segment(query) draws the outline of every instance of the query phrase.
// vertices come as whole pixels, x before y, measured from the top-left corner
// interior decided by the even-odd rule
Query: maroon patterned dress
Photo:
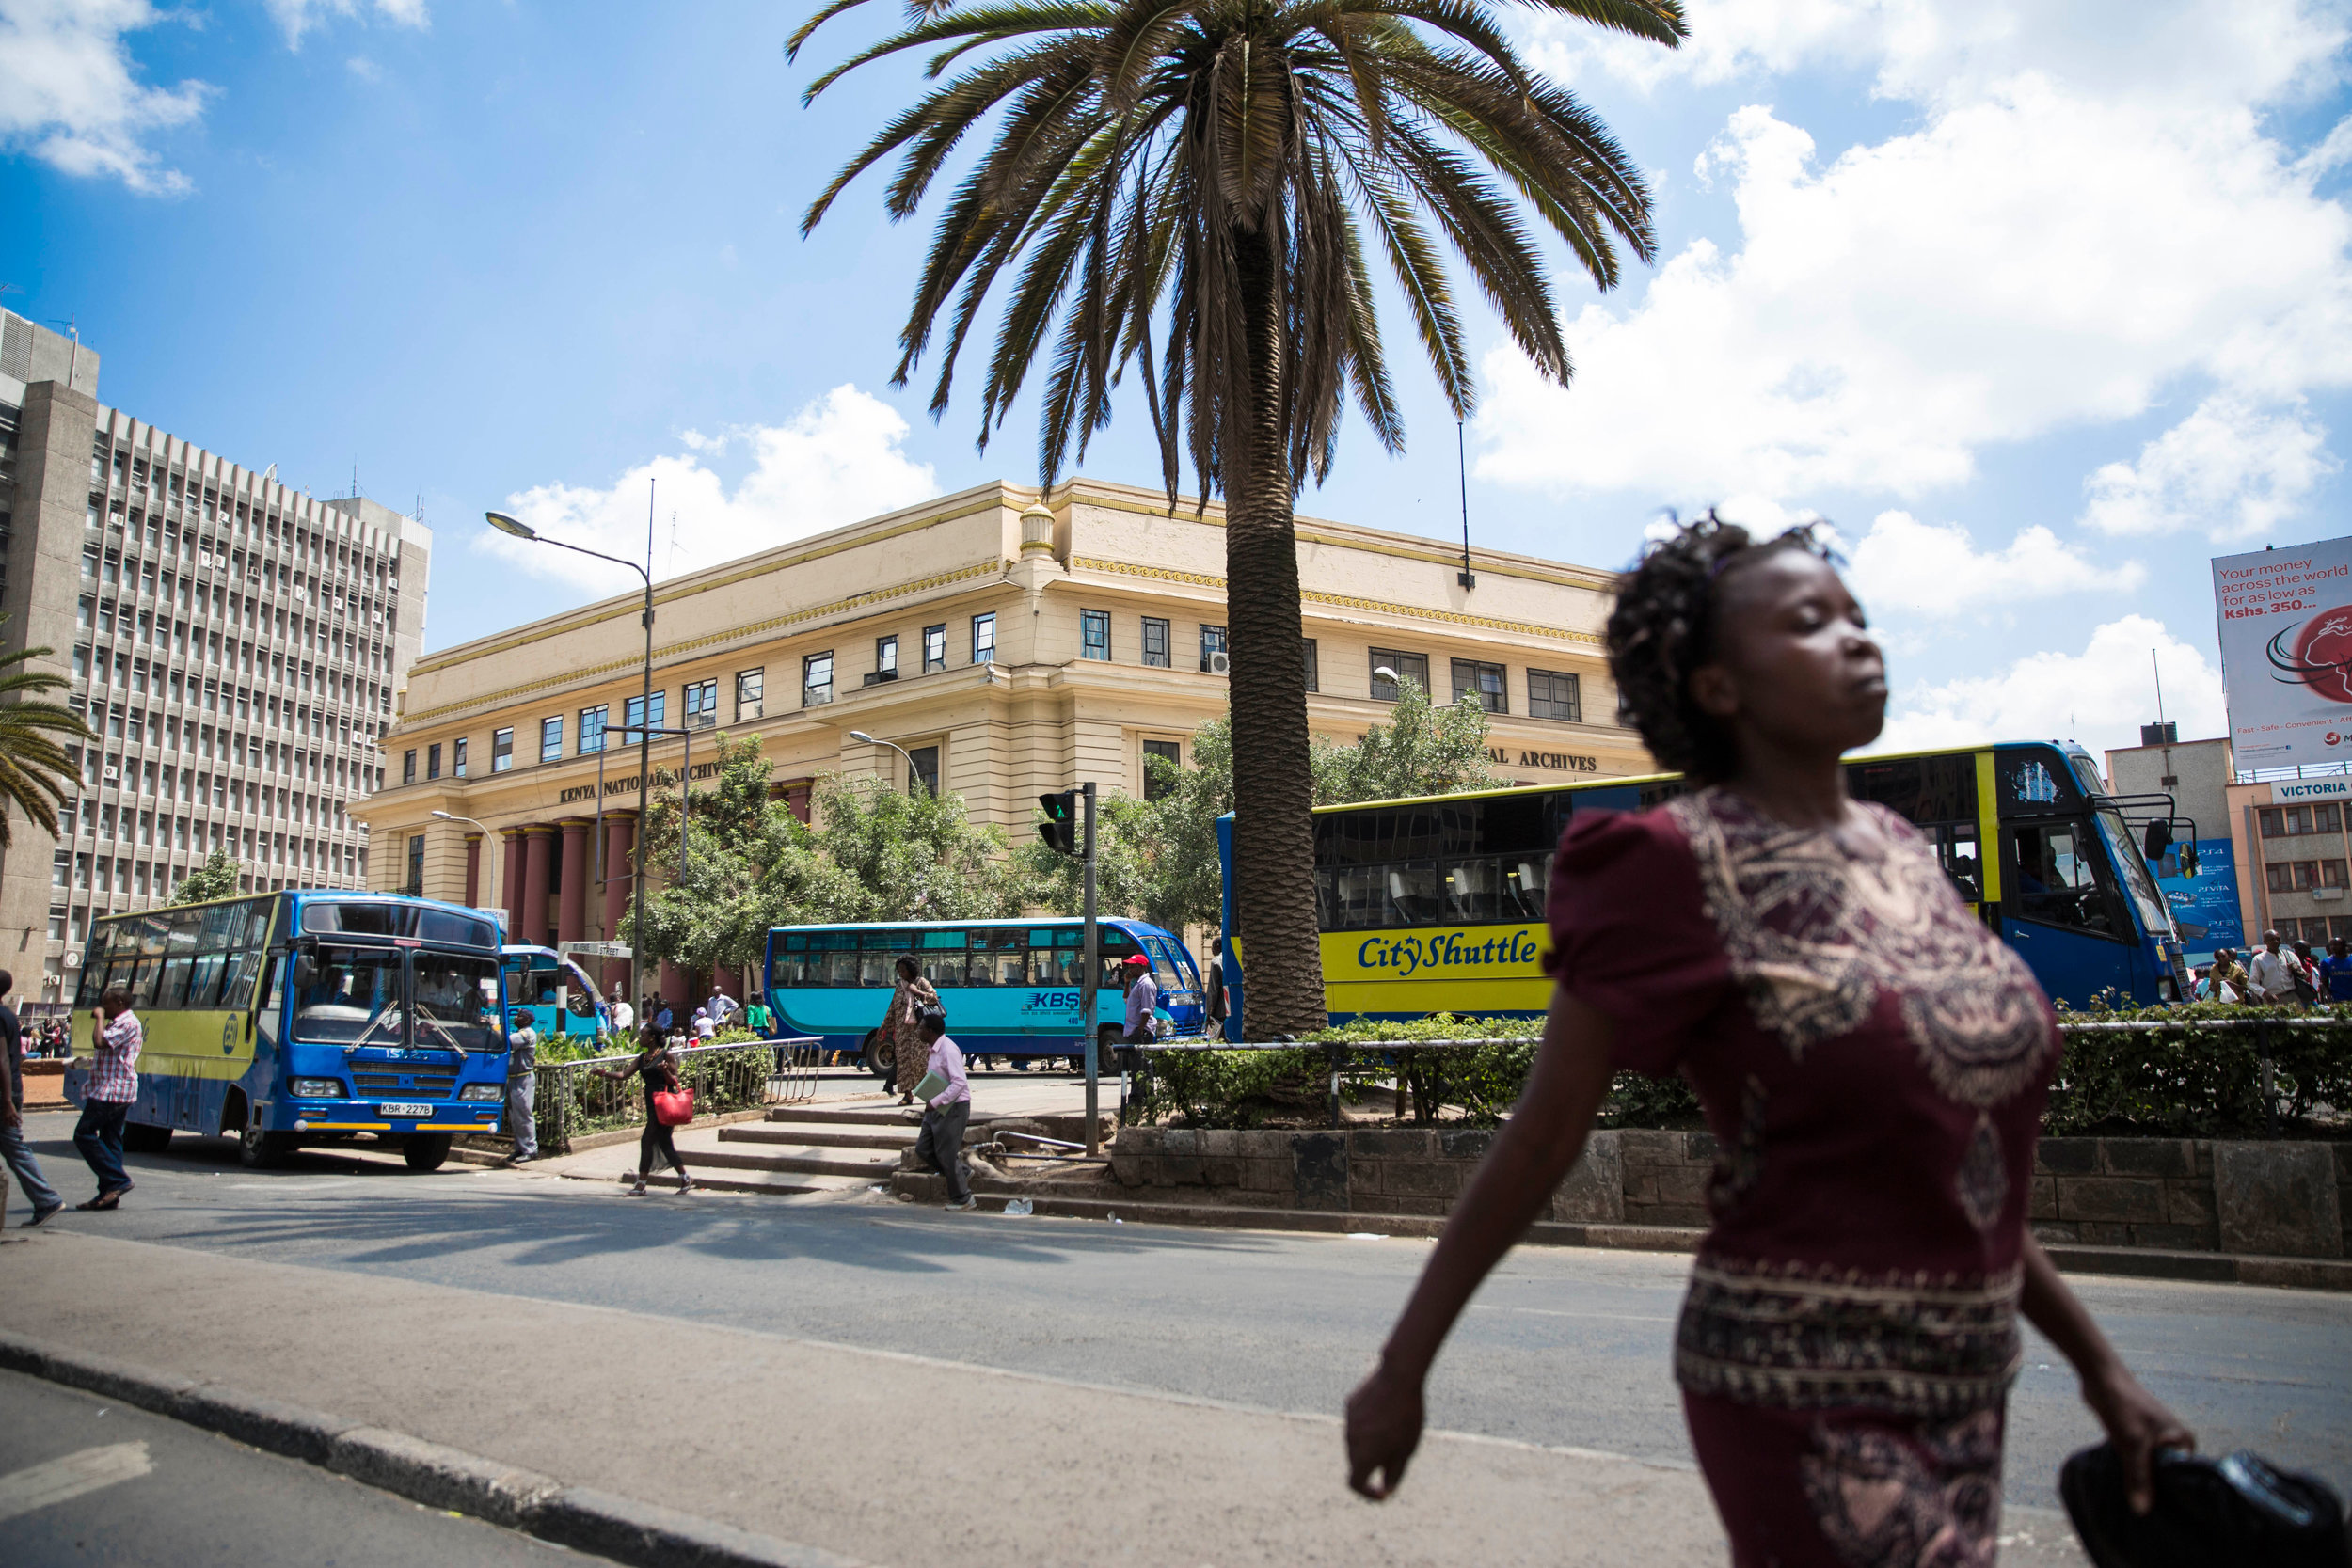
[[[1986,1566],[1994,1561],[2006,1396],[2021,1358],[2016,1315],[2033,1148],[2058,1046],[2048,1002],[2020,959],[1971,914],[1918,833],[1876,805],[1883,842],[1857,851],[1828,831],[1788,829],[1720,786],[1641,813],[1580,815],[1564,836],[1551,881],[1552,969],[1565,988],[1615,1021],[1617,1067],[1691,1082],[1720,1146],[1709,1214],[1677,1330],[1677,1370],[1696,1452],[1742,1568]]]

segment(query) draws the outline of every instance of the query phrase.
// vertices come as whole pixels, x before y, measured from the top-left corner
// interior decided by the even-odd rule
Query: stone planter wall
[[[2352,1144],[2054,1137],[2041,1141],[2028,1213],[2037,1236],[2053,1243],[2317,1258],[2352,1257]],[[1122,1128],[1109,1151],[1114,1179],[1141,1196],[1277,1209],[1432,1216],[1447,1213],[1494,1135],[1483,1130],[1248,1132]],[[1579,1164],[1555,1195],[1545,1217],[1561,1222],[1673,1227],[1703,1227],[1716,1144],[1706,1132],[1602,1131],[1594,1132]]]

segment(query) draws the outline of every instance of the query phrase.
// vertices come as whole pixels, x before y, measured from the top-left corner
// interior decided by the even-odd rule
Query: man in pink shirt
[[[945,1080],[945,1086],[929,1100],[916,1145],[917,1160],[930,1164],[945,1177],[949,1189],[949,1209],[971,1210],[977,1207],[962,1170],[961,1153],[972,1106],[962,1051],[946,1034],[945,1012],[929,1006],[917,1018],[917,1034],[928,1049],[926,1077],[936,1075]]]
[[[86,1211],[113,1210],[133,1186],[122,1164],[122,1130],[128,1112],[138,1096],[137,1066],[144,1032],[124,987],[109,987],[94,1014],[93,1064],[73,1141],[98,1179],[98,1196],[76,1207]]]

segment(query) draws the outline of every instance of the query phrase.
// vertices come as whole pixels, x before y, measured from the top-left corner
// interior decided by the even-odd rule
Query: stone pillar
[[[593,820],[584,818],[566,818],[559,823],[562,834],[562,869],[557,934],[558,942],[586,940],[591,868],[590,841]]]
[[[502,906],[506,914],[507,942],[516,943],[522,942],[524,870],[526,856],[524,829],[502,830],[503,848]]]
[[[534,824],[525,829],[525,862],[522,881],[521,918],[516,941],[523,944],[548,945],[548,904],[550,895],[551,857],[554,847],[554,829],[548,825]]]
[[[608,812],[605,818],[605,881],[602,891],[602,938],[609,941],[619,941],[622,923],[629,910],[635,823],[634,814]],[[607,997],[615,982],[625,985],[634,1001],[638,988],[624,960],[601,960],[598,970],[599,984]]]
[[[480,907],[480,879],[483,840],[480,833],[469,833],[465,836],[466,863],[464,887],[465,891],[464,902],[470,907]]]

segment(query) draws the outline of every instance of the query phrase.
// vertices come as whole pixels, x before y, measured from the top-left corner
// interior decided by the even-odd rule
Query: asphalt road
[[[168,1562],[174,1568],[407,1568],[425,1563],[461,1563],[487,1568],[542,1568],[604,1562],[471,1519],[441,1513],[298,1462],[264,1453],[167,1418],[10,1371],[0,1376],[0,1559],[16,1568],[119,1564],[139,1568]]]
[[[585,1303],[794,1337],[924,1354],[1117,1388],[1206,1397],[1281,1411],[1333,1412],[1369,1361],[1428,1253],[1428,1243],[952,1214],[876,1201],[808,1208],[727,1194],[628,1199],[611,1188],[536,1175],[456,1168],[417,1177],[390,1161],[307,1152],[276,1173],[244,1172],[224,1140],[180,1140],[168,1154],[132,1158],[137,1189],[118,1212],[54,1220],[75,1230],[314,1267],[380,1274],[487,1292]],[[1687,1260],[1653,1255],[1526,1247],[1491,1278],[1440,1359],[1431,1388],[1432,1424],[1470,1433],[1687,1463],[1690,1456],[1668,1358]],[[2352,1296],[2078,1276],[2073,1281],[2139,1375],[2190,1422],[2208,1450],[2250,1447],[2352,1495]],[[2010,1409],[2009,1498],[2054,1508],[2054,1476],[2064,1454],[2099,1437],[2068,1368],[2035,1336]],[[55,1184],[77,1200],[86,1179],[58,1116],[28,1128]]]

